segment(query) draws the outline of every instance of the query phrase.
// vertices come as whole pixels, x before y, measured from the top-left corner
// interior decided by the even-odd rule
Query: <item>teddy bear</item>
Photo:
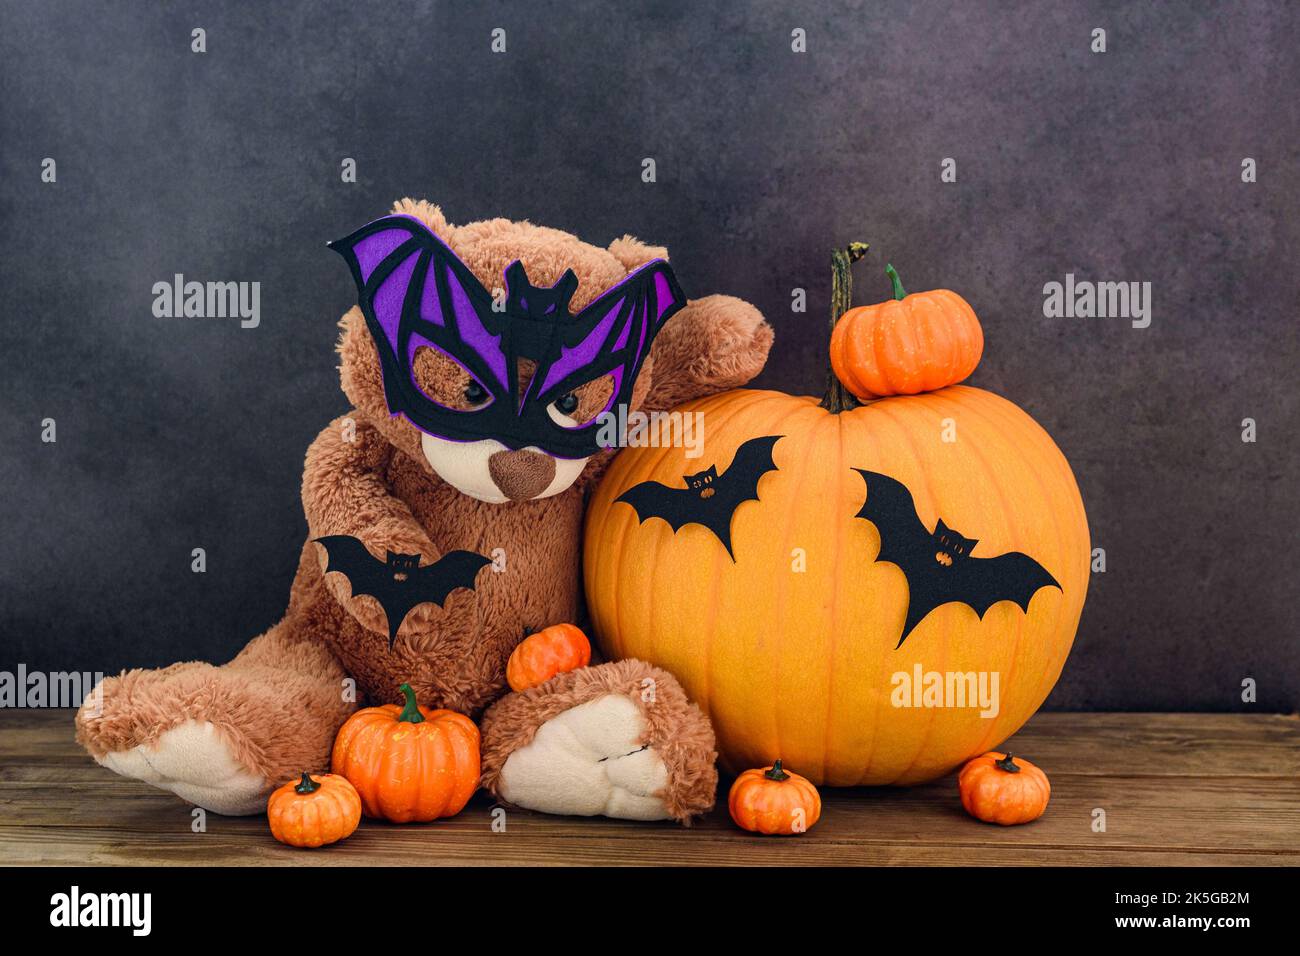
[[[592,664],[521,692],[510,692],[505,675],[510,652],[528,635],[552,624],[581,620],[580,555],[585,500],[617,448],[592,441],[595,419],[618,404],[648,413],[745,384],[763,368],[774,333],[754,306],[726,294],[686,300],[667,263],[667,251],[626,235],[602,249],[557,229],[499,218],[453,226],[436,204],[404,198],[384,217],[332,246],[348,260],[360,301],[341,318],[338,348],[342,388],[353,408],[321,431],[306,453],[301,492],[308,528],[284,618],[222,665],[192,661],[105,677],[76,715],[76,738],[99,764],[223,815],[262,813],[270,789],[306,770],[325,770],[338,728],[361,704],[398,703],[407,682],[424,706],[454,709],[480,722],[483,788],[504,804],[545,812],[685,822],[713,806],[717,780],[712,726],[669,673],[633,658]],[[373,595],[353,595],[348,575],[330,571],[322,536],[354,536],[375,559],[403,554],[423,568],[460,549],[492,560],[468,585],[410,609],[393,634],[385,610]]]

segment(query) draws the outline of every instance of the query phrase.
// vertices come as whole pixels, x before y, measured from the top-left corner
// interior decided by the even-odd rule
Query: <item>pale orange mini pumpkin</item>
[[[590,642],[582,630],[574,625],[565,623],[551,626],[529,636],[516,647],[507,663],[507,680],[512,690],[521,691],[540,685],[556,675],[584,667],[590,662],[591,650]]]
[[[268,800],[267,813],[271,833],[279,842],[298,847],[318,847],[336,842],[349,836],[357,829],[361,816],[361,800],[356,790],[348,780],[336,774],[311,774],[303,772],[300,780],[286,783],[273,792]]]
[[[729,793],[728,808],[733,821],[744,830],[770,835],[793,835],[805,832],[819,820],[821,809],[820,795],[812,783],[800,775],[784,770],[779,759],[770,767],[747,770],[736,779]]]
[[[959,774],[958,785],[962,804],[969,814],[985,822],[1007,826],[1027,823],[1039,818],[1044,812],[1050,799],[1050,784],[1045,774],[1036,766],[1023,758],[1013,759],[1012,755],[989,752],[968,762]]]
[[[848,390],[861,400],[931,391],[962,382],[973,373],[982,355],[984,333],[972,307],[957,293],[942,289],[907,295],[892,264],[885,269],[893,284],[894,298],[885,302],[848,309],[837,322],[831,337],[830,360],[835,374]]]
[[[423,822],[458,814],[476,790],[480,773],[479,730],[467,716],[448,710],[419,707],[409,683],[400,686],[406,700],[405,707],[389,704],[360,710],[347,720],[337,735],[332,754],[333,771],[346,777],[359,793],[365,814],[398,823]]]

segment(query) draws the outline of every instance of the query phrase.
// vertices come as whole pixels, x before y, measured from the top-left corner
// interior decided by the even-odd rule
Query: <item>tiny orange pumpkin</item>
[[[512,690],[521,691],[540,685],[554,676],[586,666],[590,662],[591,650],[590,642],[582,630],[575,625],[566,623],[551,626],[529,636],[516,647],[507,663],[507,680]]]
[[[299,781],[286,783],[274,791],[268,799],[267,814],[272,835],[280,842],[297,847],[318,847],[336,842],[349,836],[356,830],[361,818],[361,800],[356,790],[348,780],[336,774],[311,774],[303,772]]]
[[[778,758],[771,767],[746,770],[736,780],[729,791],[728,806],[733,821],[744,830],[772,835],[790,835],[804,832],[815,824],[820,817],[821,801],[816,787],[803,776],[784,770]]]
[[[970,305],[957,293],[942,289],[907,295],[892,264],[885,269],[893,284],[894,298],[877,304],[848,309],[835,324],[830,345],[831,368],[842,384],[859,400],[932,391],[962,382],[974,371],[982,355],[983,337],[981,325]]]
[[[332,755],[333,772],[343,775],[357,789],[365,814],[398,823],[425,822],[459,813],[476,790],[480,773],[479,731],[470,718],[450,710],[419,707],[410,684],[402,684],[405,707],[392,704],[362,709],[350,717],[337,734]]]
[[[1040,817],[1046,809],[1050,796],[1050,783],[1041,769],[1023,758],[1015,759],[1008,752],[1001,757],[996,753],[990,752],[969,761],[959,774],[958,785],[962,804],[969,814],[982,821],[1007,826],[1028,823]]]

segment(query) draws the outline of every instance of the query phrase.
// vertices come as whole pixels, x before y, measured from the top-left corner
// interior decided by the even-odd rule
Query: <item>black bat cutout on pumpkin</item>
[[[729,467],[719,475],[716,465],[696,473],[683,476],[685,488],[671,488],[657,481],[645,481],[634,486],[615,499],[632,505],[642,523],[652,517],[667,521],[675,533],[686,524],[699,524],[711,531],[723,545],[734,562],[730,531],[731,521],[738,506],[745,501],[758,500],[757,487],[761,476],[776,469],[772,454],[773,446],[783,435],[752,438],[739,446]]]
[[[485,556],[468,550],[451,551],[430,565],[419,567],[420,555],[408,555],[388,551],[386,561],[374,558],[360,540],[349,535],[329,535],[312,540],[325,546],[328,558],[326,572],[342,572],[350,581],[353,597],[369,595],[377,599],[384,610],[389,628],[389,649],[393,647],[400,625],[410,611],[420,604],[432,602],[441,606],[450,592],[458,588],[473,589],[478,572],[492,561]]]
[[[880,550],[875,560],[896,564],[904,574],[909,590],[907,611],[897,650],[916,626],[934,609],[946,603],[966,603],[981,619],[991,606],[1006,599],[1015,602],[1027,614],[1032,597],[1043,587],[1062,587],[1038,562],[1021,552],[1009,552],[995,557],[977,558],[970,555],[978,540],[965,538],[939,520],[931,533],[918,517],[912,495],[902,483],[885,475],[857,468],[867,484],[866,502],[855,516],[873,522],[880,536]]]

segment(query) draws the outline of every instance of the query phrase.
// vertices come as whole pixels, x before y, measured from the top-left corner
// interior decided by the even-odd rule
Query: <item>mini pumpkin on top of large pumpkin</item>
[[[626,447],[614,460],[587,510],[584,576],[595,633],[607,656],[641,658],[671,671],[714,722],[722,765],[734,772],[783,758],[819,785],[913,784],[935,778],[1008,738],[1037,710],[1055,683],[1072,644],[1088,584],[1089,540],[1084,508],[1070,467],[1047,433],[1013,403],[982,389],[957,385],[858,403],[833,375],[824,399],[747,389],[723,393],[679,408],[704,417],[703,455],[689,459],[683,447]],[[916,350],[941,346],[898,326],[885,331],[911,343],[905,362],[953,382],[971,373],[975,335],[962,316],[955,332],[935,322],[935,334],[964,336],[943,375]],[[628,491],[649,482],[681,490],[701,481],[700,502],[723,493],[732,513],[723,522],[685,498],[656,517],[632,505],[645,497]],[[850,305],[849,265],[866,250],[857,244],[834,254],[833,323]],[[736,453],[746,442],[776,436],[769,459]]]

